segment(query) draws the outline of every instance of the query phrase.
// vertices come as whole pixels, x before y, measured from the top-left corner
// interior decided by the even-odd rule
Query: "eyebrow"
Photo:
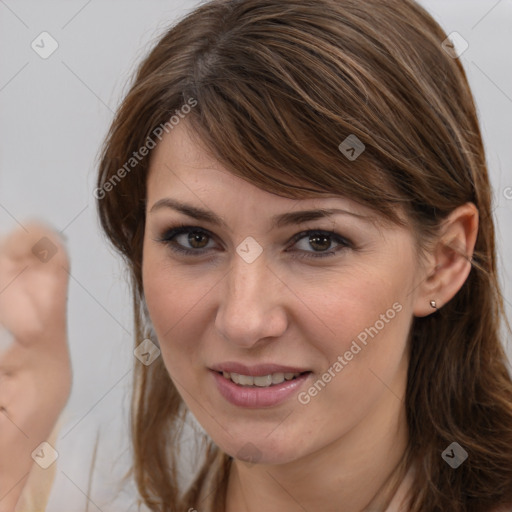
[[[319,209],[295,211],[277,215],[271,218],[273,227],[281,227],[330,217],[334,214],[344,214],[365,220],[370,220],[369,216],[364,215],[338,208],[331,208],[329,209]],[[226,222],[214,212],[188,204],[169,198],[165,198],[156,202],[151,208],[149,214],[163,208],[170,208],[197,220],[207,222],[213,225],[228,228]]]

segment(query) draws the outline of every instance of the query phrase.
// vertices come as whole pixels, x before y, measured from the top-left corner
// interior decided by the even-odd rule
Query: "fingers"
[[[69,280],[69,258],[62,238],[50,228],[38,222],[30,222],[0,240],[0,322],[12,336],[11,342],[4,351],[0,350],[0,511],[13,511],[33,463],[31,452],[50,435],[56,421],[70,394],[72,377],[66,329],[67,288]]]
[[[42,346],[45,340],[55,339],[60,340],[65,339],[67,292],[69,277],[69,258],[62,238],[50,228],[38,222],[30,222],[24,227],[18,228],[0,241],[0,322],[15,338],[17,342],[27,346],[32,343]]]
[[[49,227],[39,222],[33,221],[22,227],[18,228],[2,239],[0,239],[0,257],[19,264],[23,263],[28,264],[50,264],[53,266],[60,266],[69,270],[69,260],[67,252],[64,245],[65,241],[64,237]]]

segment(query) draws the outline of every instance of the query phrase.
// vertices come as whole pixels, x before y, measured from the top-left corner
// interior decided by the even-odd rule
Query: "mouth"
[[[255,388],[267,388],[281,384],[286,381],[291,381],[311,372],[307,371],[303,372],[279,372],[256,376],[240,374],[239,373],[223,371],[216,372],[225,379],[234,383],[242,387]]]
[[[248,366],[235,362],[227,362],[209,368],[216,389],[225,400],[238,407],[249,408],[265,408],[278,406],[293,397],[311,379],[313,372],[299,367],[284,366],[276,364],[262,364],[254,366]]]

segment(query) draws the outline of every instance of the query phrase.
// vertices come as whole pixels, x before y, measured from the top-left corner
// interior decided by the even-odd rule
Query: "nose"
[[[240,347],[249,348],[257,344],[260,340],[281,337],[288,328],[288,320],[284,302],[289,291],[285,285],[268,265],[263,257],[249,264],[236,254],[230,271],[223,281],[224,285],[220,290],[220,301],[215,320],[215,328],[227,341]]]

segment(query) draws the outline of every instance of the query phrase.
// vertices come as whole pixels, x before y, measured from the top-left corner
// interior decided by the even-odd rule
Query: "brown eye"
[[[204,254],[208,251],[215,249],[216,244],[213,238],[209,232],[199,227],[181,225],[164,232],[156,241],[164,244],[176,252],[194,256],[199,256]]]
[[[208,244],[209,238],[207,234],[201,231],[191,231],[188,235],[188,241],[190,246],[196,249],[202,249]]]
[[[330,236],[323,234],[314,234],[309,236],[309,243],[312,248],[316,251],[324,251],[329,249],[331,245],[332,241]]]
[[[317,258],[333,256],[342,251],[350,248],[354,248],[353,244],[348,240],[334,232],[318,230],[309,230],[311,231],[302,232],[296,235],[293,239],[293,249],[294,257],[303,258]]]

